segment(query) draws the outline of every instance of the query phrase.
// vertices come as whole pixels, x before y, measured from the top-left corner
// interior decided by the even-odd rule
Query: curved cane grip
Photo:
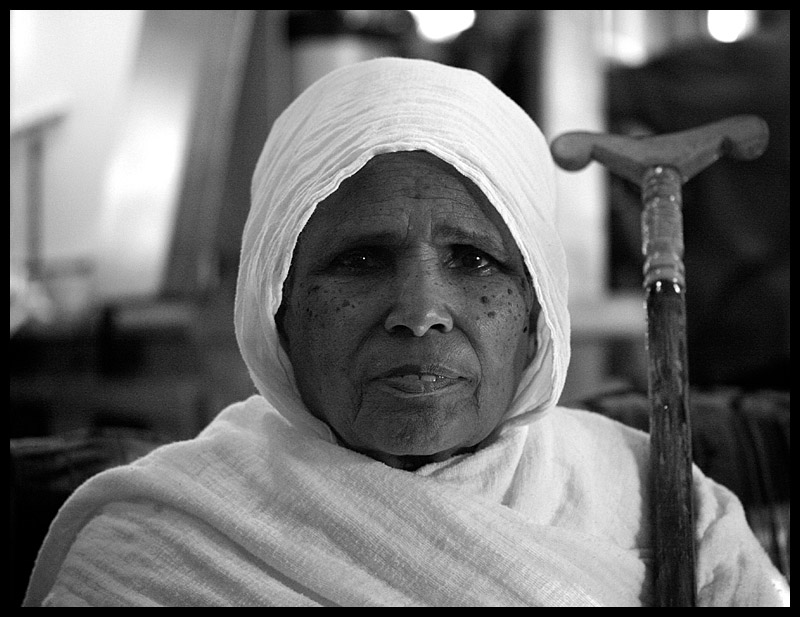
[[[637,137],[587,132],[569,132],[558,137],[551,143],[551,152],[557,164],[566,170],[573,171],[585,168],[593,159],[606,166],[612,172],[640,185],[647,170],[659,166],[677,168],[684,183],[723,156],[745,160],[757,158],[766,148],[770,136],[766,122],[758,116],[743,115],[732,117],[685,131],[657,136]]]

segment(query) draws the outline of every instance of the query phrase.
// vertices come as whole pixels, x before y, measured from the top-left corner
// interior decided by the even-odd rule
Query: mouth
[[[442,366],[434,365],[425,366],[415,365],[403,365],[392,369],[376,377],[373,381],[381,387],[391,389],[395,395],[417,396],[436,393],[455,386],[465,384],[468,380],[457,372]]]

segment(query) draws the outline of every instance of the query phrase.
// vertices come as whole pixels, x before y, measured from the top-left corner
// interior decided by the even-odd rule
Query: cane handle
[[[551,146],[551,152],[557,164],[568,171],[576,171],[585,167],[593,160],[600,162],[613,173],[640,185],[649,169],[660,166],[675,168],[679,173],[683,184],[723,156],[743,160],[751,160],[761,155],[767,146],[769,135],[768,125],[760,117],[749,115],[739,115],[681,132],[655,136],[637,137],[588,132],[572,132],[563,134],[554,140]]]

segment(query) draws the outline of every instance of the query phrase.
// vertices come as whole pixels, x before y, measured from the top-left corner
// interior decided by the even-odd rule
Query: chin
[[[423,439],[408,439],[408,435],[403,439],[385,437],[375,441],[372,447],[357,449],[361,452],[392,467],[409,470],[414,470],[427,464],[444,461],[456,455],[474,451],[481,445],[470,440],[446,439],[432,439],[427,433]]]

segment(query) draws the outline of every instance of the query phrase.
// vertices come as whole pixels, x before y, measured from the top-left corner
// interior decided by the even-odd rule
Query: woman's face
[[[515,393],[523,369],[535,354],[535,329],[538,307],[520,253],[503,221],[476,186],[440,160],[422,151],[378,155],[318,206],[301,235],[294,254],[279,319],[283,345],[292,362],[299,390],[310,412],[327,423],[346,446],[396,467],[413,468],[475,447],[489,435],[503,417]]]

